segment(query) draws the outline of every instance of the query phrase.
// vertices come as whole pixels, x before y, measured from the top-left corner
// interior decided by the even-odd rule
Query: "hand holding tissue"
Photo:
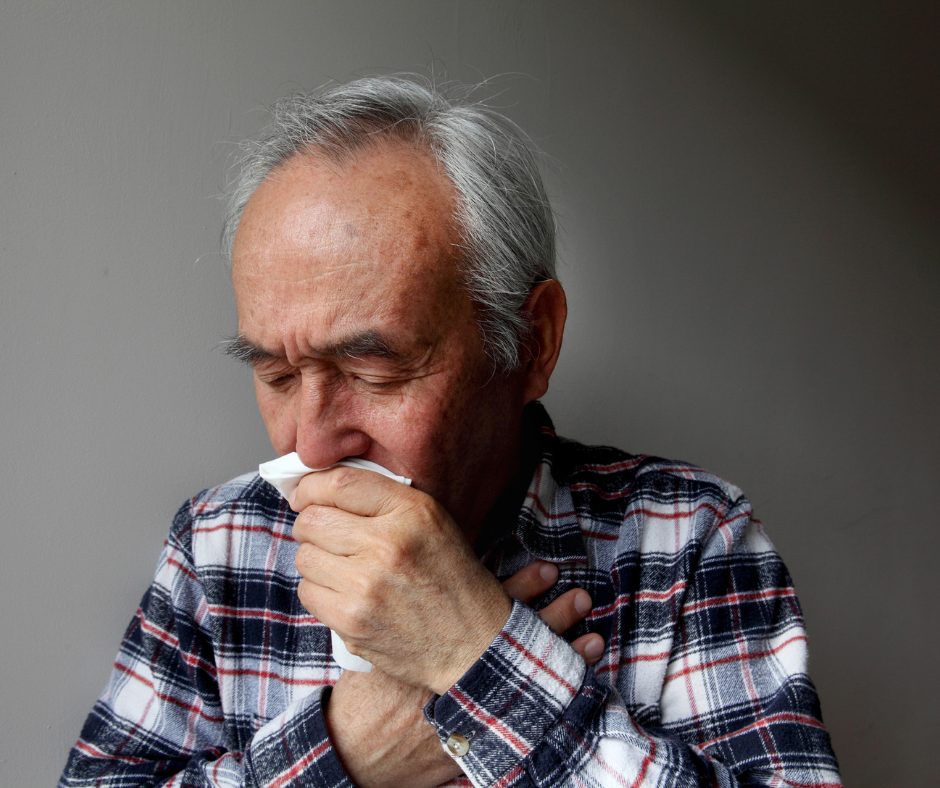
[[[285,499],[289,499],[303,477],[310,473],[326,470],[310,468],[303,463],[295,451],[274,460],[259,465],[259,475],[277,489]],[[336,662],[344,669],[369,673],[372,669],[372,663],[349,652],[341,638],[331,630],[333,656]],[[339,461],[336,465],[358,468],[378,473],[405,485],[411,486],[411,479],[400,476],[373,462],[359,458],[351,457]]]
[[[297,514],[292,535],[299,545],[294,561],[301,578],[296,592],[303,607],[340,636],[347,646],[382,672],[413,686],[443,694],[480,658],[509,618],[513,602],[493,574],[483,566],[454,517],[426,491],[385,478],[386,469],[375,472],[358,457],[342,461],[351,465],[311,473],[297,482],[308,470],[292,458],[278,483],[295,484],[294,490],[284,487]],[[346,660],[337,642],[335,658]],[[365,667],[351,659],[344,664]]]

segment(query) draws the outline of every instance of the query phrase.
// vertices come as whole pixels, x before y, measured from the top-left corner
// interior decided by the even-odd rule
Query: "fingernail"
[[[583,615],[590,611],[592,606],[592,601],[590,596],[586,591],[582,591],[576,595],[574,602],[575,609],[579,614]]]
[[[554,564],[545,562],[540,567],[539,572],[542,579],[548,582],[553,582],[558,579],[559,572],[558,568]]]
[[[598,659],[603,654],[604,648],[604,643],[602,640],[592,639],[585,646],[584,651],[586,656],[591,660]]]

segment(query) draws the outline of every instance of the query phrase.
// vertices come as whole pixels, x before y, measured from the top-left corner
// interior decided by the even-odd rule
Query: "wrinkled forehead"
[[[461,244],[456,225],[454,188],[430,155],[408,144],[382,146],[364,151],[348,162],[339,163],[308,155],[297,156],[272,172],[257,189],[245,209],[235,239],[232,270],[240,319],[252,315],[259,323],[301,311],[316,311],[318,326],[330,325],[358,313],[370,313],[381,319],[384,305],[396,305],[399,321],[410,304],[426,320],[468,298],[460,276]]]
[[[319,155],[297,154],[271,172],[255,191],[245,208],[236,234],[233,265],[268,264],[291,249],[309,251],[311,240],[339,245],[350,239],[395,251],[400,262],[411,244],[415,259],[435,244],[443,261],[451,262],[460,248],[455,189],[429,153],[406,143],[376,145],[360,152],[353,158],[340,161]]]

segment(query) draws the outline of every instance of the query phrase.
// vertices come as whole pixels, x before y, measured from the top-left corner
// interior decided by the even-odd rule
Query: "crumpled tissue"
[[[310,473],[330,469],[326,468],[313,469],[303,464],[295,451],[276,459],[259,465],[259,474],[279,491],[285,499],[289,499],[303,477]],[[341,638],[331,630],[332,650],[335,661],[344,669],[362,672],[371,672],[373,664],[349,652]],[[378,473],[410,487],[412,480],[398,475],[376,463],[356,457],[342,459],[331,467],[342,466],[357,468]]]

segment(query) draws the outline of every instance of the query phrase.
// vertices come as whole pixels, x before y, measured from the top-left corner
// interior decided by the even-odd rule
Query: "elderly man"
[[[565,294],[554,276],[553,220],[532,153],[520,133],[502,117],[400,78],[372,78],[278,103],[266,138],[247,147],[225,230],[240,322],[229,351],[253,367],[258,404],[276,451],[326,471],[307,474],[287,502],[254,473],[198,495],[179,511],[152,585],[125,637],[110,684],[87,721],[63,775],[63,785],[435,786],[442,783],[484,785],[838,785],[837,767],[806,670],[805,636],[797,602],[785,569],[737,489],[696,468],[558,439],[540,403],[559,355],[566,314]],[[342,671],[334,660],[327,626],[375,667],[371,672]],[[413,480],[410,488],[369,470],[336,465],[349,457],[366,459]]]

